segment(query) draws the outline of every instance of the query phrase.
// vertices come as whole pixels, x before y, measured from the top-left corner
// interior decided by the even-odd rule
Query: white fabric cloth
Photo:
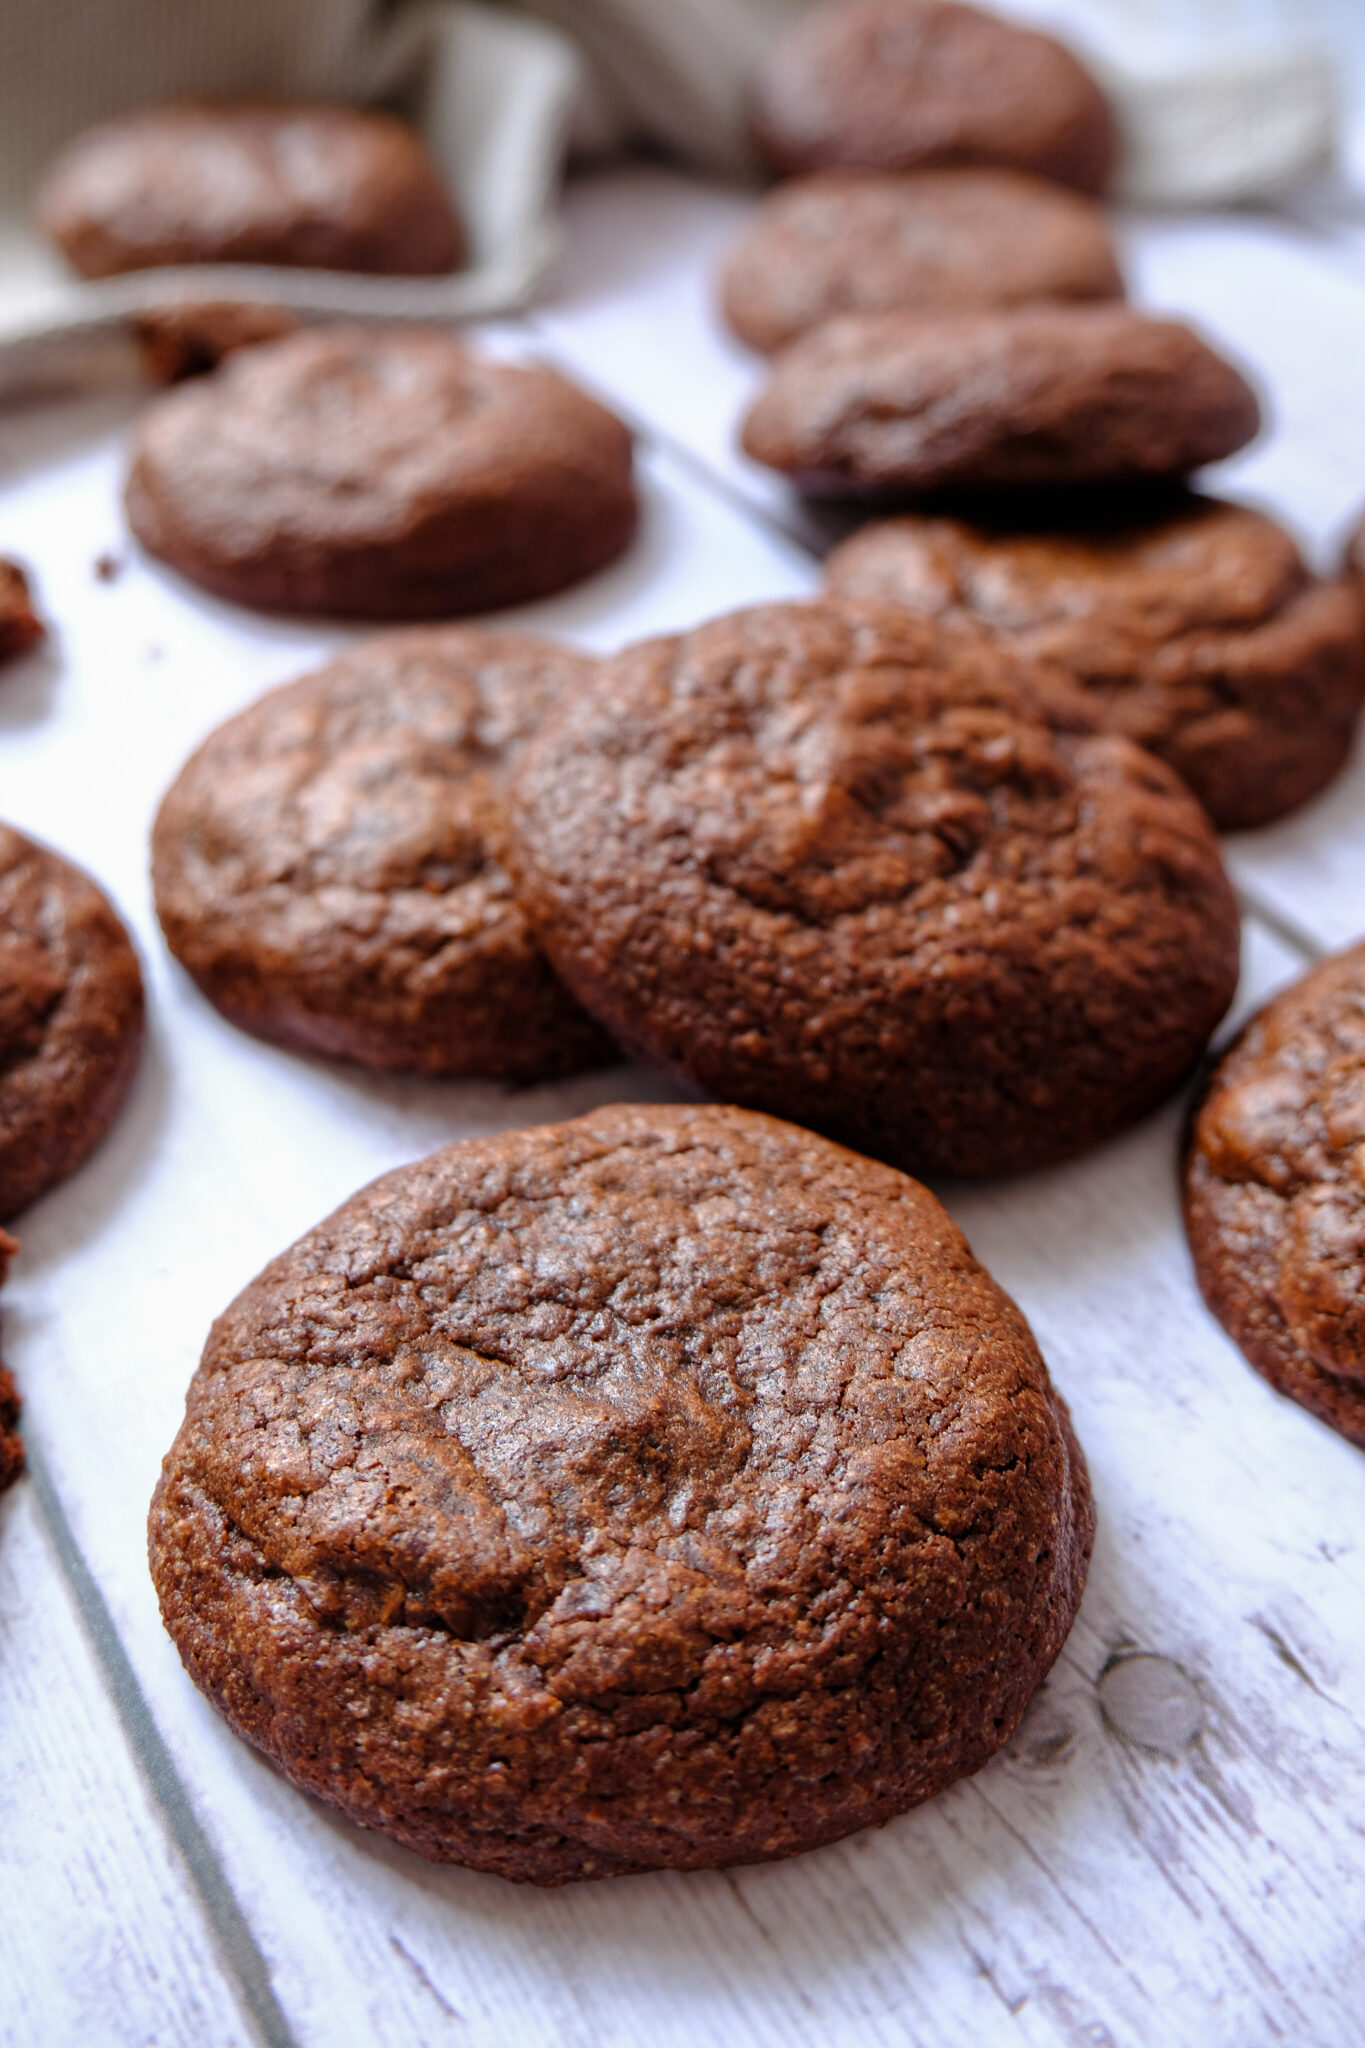
[[[810,0],[528,0],[496,6],[477,0],[0,0],[0,388],[100,373],[131,316],[191,299],[266,301],[310,315],[455,320],[508,312],[528,302],[543,281],[556,251],[555,196],[570,138],[595,149],[648,141],[714,172],[753,173],[743,117],[747,83],[765,50]],[[411,281],[240,266],[153,271],[84,285],[71,278],[29,225],[33,184],[64,141],[105,112],[188,92],[401,99],[449,176],[471,232],[472,263],[452,277]],[[1097,68],[1117,107],[1124,145],[1116,197],[1165,205],[1217,205],[1276,195],[1324,166],[1333,152],[1333,66],[1320,36],[1329,9],[1365,0],[993,0],[997,10],[1059,29]]]

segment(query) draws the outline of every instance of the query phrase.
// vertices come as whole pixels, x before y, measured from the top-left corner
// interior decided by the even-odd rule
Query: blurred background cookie
[[[808,494],[903,501],[944,491],[981,492],[1031,486],[1073,486],[1178,476],[1232,453],[1254,437],[1261,420],[1256,396],[1242,376],[1183,323],[1145,317],[1125,306],[1037,306],[926,319],[903,311],[843,316],[797,340],[776,358],[770,382],[743,422],[742,445],[753,458],[785,473]]]
[[[1103,92],[1075,55],[1057,40],[954,0],[855,0],[821,6],[790,30],[761,68],[752,97],[754,127],[760,149],[779,170],[797,171],[838,164],[897,170],[934,165],[993,164],[1028,171],[1090,193],[1104,189],[1116,155],[1114,122]]]
[[[552,370],[491,362],[434,329],[344,327],[305,331],[231,355],[217,371],[152,401],[137,430],[126,500],[132,530],[149,551],[217,595],[264,609],[378,619],[426,619],[495,609],[552,593],[602,568],[628,546],[637,522],[630,433],[618,419]]]
[[[910,515],[865,526],[833,552],[826,565],[826,587],[840,595],[896,602],[933,617],[974,619],[1029,657],[1057,664],[1086,689],[1103,729],[1124,734],[1165,759],[1190,786],[1221,830],[1266,824],[1315,795],[1345,763],[1365,690],[1365,603],[1346,578],[1323,582],[1310,575],[1290,534],[1258,511],[1180,492],[1137,517],[1123,499],[1071,527],[1013,528]]]
[[[965,168],[900,175],[837,169],[787,181],[773,192],[728,258],[721,287],[726,318],[738,336],[759,350],[774,351],[835,314],[900,309],[921,314],[967,311],[1041,301],[1121,298],[1124,289],[1103,211],[1084,197],[1014,171]]]
[[[529,636],[455,629],[399,633],[363,643],[320,671],[271,692],[211,734],[183,769],[160,808],[152,840],[156,907],[169,946],[214,1005],[241,1027],[273,1042],[389,1068],[431,1074],[543,1079],[615,1057],[614,1047],[558,983],[515,901],[500,854],[506,831],[502,782],[509,759],[561,692],[590,688],[594,662]]]
[[[414,134],[392,116],[339,105],[226,101],[177,103],[143,108],[94,127],[68,145],[43,182],[36,202],[40,224],[82,277],[96,278],[158,266],[209,263],[247,263],[403,275],[447,273],[464,260],[464,233],[441,175]]]

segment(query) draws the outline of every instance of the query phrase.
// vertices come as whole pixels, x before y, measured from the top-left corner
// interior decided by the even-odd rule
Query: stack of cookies
[[[1244,446],[1259,428],[1258,400],[1238,371],[1184,325],[1129,309],[1100,205],[1115,138],[1100,90],[1066,49],[952,0],[858,0],[808,15],[777,53],[754,92],[755,133],[775,167],[788,173],[732,255],[721,286],[725,313],[740,338],[775,356],[770,382],[743,424],[745,450],[811,494],[900,509],[901,517],[863,529],[829,563],[831,590],[901,604],[930,617],[972,617],[1025,655],[1057,664],[1087,692],[1100,729],[1131,736],[1171,763],[1224,830],[1269,823],[1320,791],[1345,760],[1365,688],[1365,614],[1354,582],[1312,578],[1290,537],[1264,516],[1191,493],[1189,473]]]

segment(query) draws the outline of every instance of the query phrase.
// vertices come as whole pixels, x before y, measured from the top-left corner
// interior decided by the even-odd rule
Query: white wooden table
[[[130,555],[117,503],[132,394],[0,417],[0,548],[31,563],[54,638],[0,681],[0,812],[83,860],[110,888],[139,936],[152,998],[148,1054],[125,1117],[88,1168],[23,1219],[23,1251],[2,1304],[4,1347],[24,1390],[32,1475],[0,1503],[0,2039],[33,2048],[73,2044],[519,2044],[557,2048],[1057,2044],[1057,2048],[1354,2048],[1365,2041],[1365,1458],[1256,1379],[1199,1305],[1179,1225],[1174,1168],[1179,1106],[1065,1171],[949,1196],[978,1251],[1030,1314],[1089,1454],[1102,1522],[1089,1591],[1063,1658],[1012,1744],[978,1778],[885,1828],[780,1866],[537,1892],[421,1862],[307,1801],[234,1738],[190,1685],[160,1627],[143,1555],[144,1509],[209,1320],[264,1261],[368,1177],[452,1137],[668,1091],[638,1068],[526,1093],[378,1078],[285,1055],[230,1030],[169,963],[151,912],[145,842],[156,800],[192,744],[231,710],[348,639],[330,626],[273,622],[217,604]],[[570,195],[570,251],[554,301],[497,344],[549,354],[623,407],[639,425],[648,517],[631,558],[584,589],[518,617],[595,649],[816,585],[820,523],[733,451],[733,424],[759,369],[714,323],[707,277],[750,201],[643,169],[581,182]],[[1272,430],[1224,479],[1278,509],[1322,557],[1365,495],[1365,246],[1248,215],[1126,225],[1129,272],[1143,301],[1193,313],[1253,368],[1272,398]],[[1365,930],[1365,757],[1301,817],[1227,846],[1248,910],[1243,1013],[1316,953]],[[108,550],[126,565],[112,582],[93,573]]]

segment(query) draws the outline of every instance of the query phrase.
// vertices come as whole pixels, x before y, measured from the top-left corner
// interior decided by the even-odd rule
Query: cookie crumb
[[[46,628],[33,610],[29,582],[23,570],[11,560],[0,558],[0,662],[15,657],[44,639]]]

